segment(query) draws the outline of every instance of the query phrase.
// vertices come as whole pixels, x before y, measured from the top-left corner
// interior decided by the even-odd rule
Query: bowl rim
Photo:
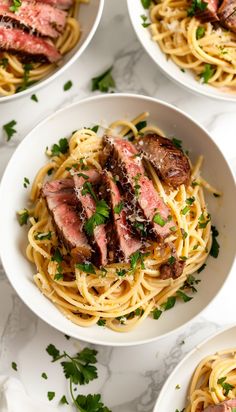
[[[16,100],[29,94],[33,94],[40,89],[47,86],[51,82],[59,76],[70,66],[79,58],[86,49],[90,43],[99,25],[103,12],[105,0],[98,0],[99,2],[96,16],[92,27],[87,37],[83,43],[70,59],[65,63],[61,67],[46,78],[41,80],[33,86],[26,89],[18,93],[13,94],[8,96],[0,96],[0,104],[7,103],[11,101]]]
[[[4,172],[0,185],[0,199],[3,186],[5,185],[5,180],[9,170],[11,170],[14,160],[19,148],[30,136],[33,133],[47,123],[65,111],[67,111],[76,106],[92,101],[98,102],[102,100],[117,99],[121,98],[128,99],[137,99],[157,103],[167,108],[175,111],[182,116],[187,118],[201,129],[208,137],[211,142],[221,154],[230,175],[234,183],[236,183],[236,177],[235,177],[231,166],[220,149],[204,127],[197,122],[189,115],[180,109],[164,101],[148,96],[129,93],[114,93],[107,95],[101,95],[91,96],[84,99],[81,99],[51,114],[37,124],[25,137],[18,146],[9,161]],[[157,341],[165,338],[172,334],[176,333],[186,327],[204,312],[215,300],[222,291],[228,281],[229,277],[233,275],[233,269],[236,259],[236,255],[234,255],[229,269],[221,288],[217,292],[214,297],[210,300],[204,308],[190,319],[179,326],[159,336],[148,338],[140,339],[134,342],[114,342],[108,338],[97,340],[94,336],[92,339],[84,336],[79,338],[82,341],[103,346],[120,347],[133,347]],[[69,334],[63,328],[57,325],[57,327],[49,318],[43,318],[37,309],[32,307],[29,302],[25,301],[24,294],[16,290],[14,286],[14,277],[6,271],[7,264],[7,260],[1,249],[2,239],[2,231],[0,231],[0,255],[5,273],[15,292],[32,312],[43,321],[64,334]],[[69,332],[70,336],[76,339],[79,339],[76,334]],[[0,223],[3,218],[0,213]],[[236,186],[235,188],[235,195],[236,193]]]
[[[127,0],[127,5],[129,17],[133,28],[138,40],[146,52],[159,69],[165,76],[176,84],[182,87],[182,89],[187,90],[196,95],[201,95],[209,98],[223,101],[232,102],[236,103],[236,92],[234,97],[229,94],[222,92],[222,95],[212,95],[208,90],[208,84],[206,90],[200,89],[197,85],[197,80],[196,82],[196,86],[190,84],[186,84],[185,82],[180,80],[180,79],[175,77],[174,73],[167,72],[158,61],[146,45],[145,38],[140,36],[135,23],[133,16],[132,9],[132,5],[134,8],[134,4],[131,5],[131,1]],[[143,9],[144,14],[145,13],[146,9]],[[152,41],[151,37],[149,41]],[[212,88],[216,90],[218,88]],[[159,51],[164,54],[161,50]],[[134,0],[139,1],[141,0]],[[156,46],[159,47],[159,45]]]
[[[177,370],[181,368],[188,359],[200,349],[212,340],[218,336],[236,328],[236,324],[232,322],[232,324],[226,326],[220,327],[217,331],[212,333],[206,338],[199,343],[194,346],[192,350],[185,355],[176,365],[172,371],[163,385],[154,405],[153,410],[153,412],[157,412],[157,408],[158,404],[166,392],[166,390],[169,386],[169,382],[171,381],[172,377]]]

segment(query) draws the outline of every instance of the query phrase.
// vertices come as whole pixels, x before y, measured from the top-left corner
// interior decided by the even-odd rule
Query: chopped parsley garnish
[[[181,149],[182,149],[182,141],[176,138],[172,138],[172,140],[171,138],[172,142],[176,148]]]
[[[127,271],[124,269],[123,269],[119,268],[121,269],[116,269],[116,272],[117,276],[118,276],[122,277],[126,275]]]
[[[178,383],[175,387],[176,390],[179,390],[181,388],[179,384]]]
[[[201,26],[199,26],[196,31],[196,36],[197,40],[202,39],[200,38],[204,37],[205,33],[205,28]]]
[[[92,127],[91,130],[92,131],[96,133],[97,133],[98,129],[99,129],[99,125],[96,125]]]
[[[17,371],[18,370],[17,366],[18,365],[14,362],[13,361],[11,365],[13,370]]]
[[[7,136],[7,141],[9,141],[13,135],[17,132],[14,128],[14,126],[18,123],[14,120],[13,120],[8,123],[4,125],[3,124],[3,129],[5,132]]]
[[[23,76],[23,80],[22,85],[17,88],[17,93],[22,91],[26,89],[35,82],[29,82],[29,78],[30,72],[33,68],[32,64],[30,63],[25,63],[23,67],[24,71]],[[15,0],[17,1],[19,0]]]
[[[185,302],[187,302],[191,300],[193,298],[189,296],[184,293],[183,291],[179,290],[176,292],[176,295],[180,298]]]
[[[153,319],[158,320],[160,317],[162,313],[162,310],[156,308],[152,311]]]
[[[181,72],[185,73],[185,69],[184,68],[180,68]]]
[[[146,237],[147,235],[147,229],[144,223],[137,221],[135,221],[133,225],[141,234],[141,236]]]
[[[36,240],[50,240],[52,236],[52,232],[50,231],[48,232],[39,232],[34,236]]]
[[[7,66],[9,61],[8,58],[1,58],[0,61],[0,66],[4,68],[4,70]]]
[[[205,217],[203,213],[202,212],[198,220],[198,226],[201,230],[202,229],[206,228],[207,224],[211,221],[211,218],[209,214],[208,214],[206,218]]]
[[[53,358],[53,362],[57,360],[60,356],[60,351],[54,346],[56,345],[50,344],[49,344],[46,349],[47,353]]]
[[[212,244],[210,252],[210,254],[212,257],[217,258],[219,253],[219,250],[220,246],[216,238],[219,234],[219,233],[215,226],[211,226],[212,236]]]
[[[47,172],[47,175],[50,176],[53,172],[54,168],[50,168]]]
[[[198,182],[194,180],[192,183],[192,187],[198,186],[200,184]]]
[[[60,265],[58,265],[57,270],[57,272],[54,277],[54,280],[58,281],[64,278],[64,275],[62,273],[62,269]]]
[[[53,392],[49,391],[47,394],[48,400],[51,401],[55,396],[55,392]]]
[[[222,377],[217,380],[217,384],[221,385],[224,391],[224,395],[227,396],[229,392],[230,391],[235,388],[234,386],[226,382],[225,382],[227,378],[226,377]]]
[[[151,0],[141,0],[142,6],[146,9],[148,9],[149,8],[151,4]]]
[[[203,271],[205,269],[206,265],[205,262],[197,271],[197,273],[199,273]]]
[[[141,121],[135,125],[136,129],[139,131],[143,129],[143,128],[147,126],[147,122],[145,121]]]
[[[29,213],[27,209],[24,209],[17,212],[17,218],[20,225],[21,226],[22,226],[28,223]]]
[[[180,230],[181,231],[182,239],[185,240],[187,238],[188,234],[182,227]]]
[[[42,378],[46,380],[48,379],[48,377],[46,373],[44,371],[41,375]]]
[[[65,404],[69,405],[69,404],[65,395],[63,395],[59,402],[59,404],[63,404],[61,405]]]
[[[187,260],[187,257],[185,256],[180,256],[180,258],[179,256],[180,260],[185,261]]]
[[[31,100],[35,101],[33,102],[38,102],[38,98],[37,98],[36,94],[32,94],[34,95],[31,95]]]
[[[78,178],[79,177],[83,177],[85,180],[89,179],[89,176],[85,174],[80,172],[81,173],[77,173]]]
[[[191,205],[194,203],[195,199],[195,197],[193,196],[186,199],[186,204]]]
[[[73,84],[71,80],[68,81],[64,84],[63,89],[64,91],[68,91],[70,88],[71,90],[71,88]]]
[[[173,255],[169,257],[171,258],[168,259],[168,263],[171,265],[173,265],[175,263],[176,259]]]
[[[100,319],[97,321],[97,325],[100,326],[105,326],[106,324],[106,320],[104,319]]]
[[[109,207],[105,200],[101,199],[103,200],[98,200],[96,203],[96,208],[95,212],[85,223],[84,227],[87,234],[91,236],[93,234],[95,227],[99,225],[104,224],[109,217]]]
[[[93,198],[95,201],[96,202],[98,201],[97,197],[92,187],[92,184],[89,182],[85,182],[83,185],[82,191],[81,192],[82,196],[84,196],[88,194],[90,194]]]
[[[92,78],[92,91],[99,90],[102,92],[109,92],[109,90],[114,88],[115,86],[115,82],[111,74],[113,67],[110,67],[110,68],[100,75],[96,77]]]
[[[190,210],[191,209],[187,206],[186,206],[181,210],[181,214],[184,215],[186,215]]]
[[[63,258],[59,249],[60,248],[56,248],[54,253],[51,259],[52,261],[56,261],[57,263],[61,263],[63,260]]]
[[[204,69],[203,71],[200,75],[201,79],[203,79],[203,83],[208,83],[209,79],[214,75],[215,71],[215,69],[211,66],[213,65],[207,64],[204,65]]]
[[[220,194],[214,193],[213,192],[213,196],[217,198],[221,196]]]
[[[120,202],[114,207],[114,211],[116,214],[120,214],[124,207],[124,203],[122,201]]]
[[[196,285],[202,281],[200,279],[196,279],[193,275],[188,275],[187,279],[185,280],[184,284],[181,288],[182,290],[185,289],[191,289],[192,292],[197,292],[197,290],[195,286]]]
[[[187,10],[187,15],[191,17],[192,17],[199,11],[204,11],[207,7],[208,3],[206,3],[202,0],[192,0],[192,4],[191,5]]]
[[[67,340],[71,339],[70,338],[70,336],[65,334],[66,335],[64,335]]]
[[[140,263],[141,267],[141,269],[145,269],[144,261],[144,257],[148,256],[150,254],[148,253],[143,253],[139,251],[137,251],[131,255],[130,260],[131,272],[134,272],[136,269],[138,264]]]
[[[170,226],[170,231],[175,232],[176,232],[177,229],[176,226],[172,226],[171,228]]]
[[[144,312],[145,311],[141,308],[137,308],[134,313],[136,316],[142,316]]]
[[[96,394],[92,395],[90,394],[86,396],[84,395],[78,395],[76,399],[75,400],[75,404],[77,408],[80,412],[111,412],[111,410],[105,406],[101,400],[101,396],[100,394]]]
[[[151,23],[149,22],[147,22],[147,16],[143,15],[140,16],[142,20],[142,26],[145,28],[149,26],[150,26]]]
[[[166,220],[164,220],[160,214],[161,213],[156,213],[153,218],[153,221],[157,224],[162,227],[165,226],[166,222],[167,224]]]
[[[173,308],[176,302],[176,297],[172,296],[170,297],[168,297],[167,301],[162,304],[161,305],[161,306],[163,309],[165,311],[170,309]]]
[[[26,188],[27,188],[30,183],[29,179],[26,177],[24,177],[23,185],[25,189]]]
[[[96,274],[95,268],[93,264],[89,262],[85,263],[80,263],[76,264],[76,268],[77,268],[82,271],[86,273],[95,274]]]
[[[10,11],[14,13],[18,12],[20,7],[21,7],[22,3],[21,4],[21,0],[12,0],[12,4],[9,8]]]
[[[60,154],[64,154],[68,152],[69,148],[68,140],[65,138],[61,138],[58,143],[54,144],[53,145],[51,149],[52,156],[59,156]]]

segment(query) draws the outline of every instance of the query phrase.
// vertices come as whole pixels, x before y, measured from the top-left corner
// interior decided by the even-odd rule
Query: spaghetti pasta
[[[89,166],[101,170],[99,159],[102,149],[102,137],[91,129],[83,128],[73,133],[69,141],[69,152],[51,157],[50,162],[43,166],[38,173],[34,181],[31,192],[31,199],[33,206],[30,212],[31,227],[28,234],[27,258],[37,267],[37,272],[34,276],[34,281],[43,294],[49,298],[68,319],[81,326],[89,326],[98,323],[119,332],[126,332],[137,326],[151,313],[156,309],[162,311],[169,298],[175,297],[177,293],[186,283],[186,279],[202,266],[208,257],[212,241],[210,219],[204,197],[204,193],[200,178],[200,173],[203,159],[201,155],[192,169],[191,183],[187,188],[183,185],[176,189],[172,189],[161,182],[151,164],[147,163],[147,172],[153,183],[155,188],[161,195],[171,211],[177,229],[166,241],[164,246],[154,242],[146,247],[143,264],[138,264],[133,271],[129,262],[122,262],[109,264],[104,268],[96,269],[96,273],[86,273],[73,263],[68,257],[68,251],[60,244],[44,199],[39,194],[45,179],[52,180],[70,177],[70,168],[76,164],[78,171]],[[177,279],[160,280],[160,265],[168,261],[171,253],[169,244],[170,240],[174,244],[178,256],[186,262],[183,274]],[[111,124],[106,133],[124,135],[130,132],[136,137],[145,130],[156,131],[158,127],[149,125],[140,131],[136,127],[139,122],[144,120],[148,117],[149,113],[143,113],[132,121],[120,120]],[[52,255],[56,247],[60,247],[61,254],[65,258],[61,264],[63,276],[57,277],[58,265]],[[191,197],[194,201],[186,214],[182,212],[186,204],[186,200]],[[38,233],[51,233],[50,238],[39,238]],[[207,184],[207,189],[214,193],[218,193],[216,189]],[[119,276],[118,270],[125,270],[126,276]],[[198,225],[204,219],[205,225]]]
[[[24,62],[21,56],[12,54],[11,52],[3,51],[0,54],[0,96],[8,96],[18,92],[23,88],[36,82],[47,76],[54,71],[56,67],[56,63],[48,63],[34,62],[30,63],[30,69],[27,73],[27,85],[25,82],[26,71]],[[78,42],[81,34],[81,28],[78,20],[79,8],[81,3],[88,3],[89,0],[76,0],[69,11],[65,28],[63,32],[55,42],[55,46],[62,56],[72,50]],[[6,64],[1,64],[1,62],[6,62]]]
[[[236,398],[236,348],[230,348],[232,349],[223,350],[213,355],[208,356],[201,361],[197,367],[192,378],[189,390],[188,399],[189,402],[186,408],[186,412],[199,412],[211,405],[216,405],[227,400]]]
[[[158,4],[152,5],[150,9],[150,14],[151,24],[149,26],[153,40],[158,43],[162,51],[178,65],[182,71],[189,69],[195,74],[197,79],[215,87],[234,88],[236,84],[236,34],[219,26],[215,26],[211,23],[202,23],[194,17],[188,16],[188,10],[191,4],[188,0],[161,0]]]

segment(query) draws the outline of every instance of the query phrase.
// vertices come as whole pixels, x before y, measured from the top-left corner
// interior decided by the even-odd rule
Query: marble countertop
[[[167,101],[185,111],[209,131],[236,172],[236,105],[195,95],[176,85],[162,75],[140,45],[137,40],[130,23],[125,0],[105,0],[105,7],[102,19],[96,34],[90,45],[80,59],[65,73],[44,89],[36,93],[40,103],[36,103],[28,97],[0,105],[0,127],[14,118],[17,122],[17,132],[10,142],[6,142],[5,136],[0,134],[0,174],[1,176],[16,147],[28,132],[41,120],[56,110],[91,94],[91,79],[113,64],[117,91],[143,94]],[[106,405],[114,412],[151,412],[155,401],[163,383],[173,368],[186,353],[202,340],[221,327],[235,322],[236,305],[235,292],[235,282],[236,268],[234,268],[227,283],[219,295],[206,311],[180,332],[158,342],[143,346],[131,348],[108,348],[98,347],[99,378],[82,391],[100,392]],[[68,340],[61,334],[41,321],[23,304],[7,281],[4,271],[0,268],[0,374],[8,374],[16,376],[22,381],[28,393],[35,399],[44,399],[47,403],[47,391],[56,391],[56,397],[51,404],[57,405],[61,396],[68,391],[67,384],[59,367],[51,364],[45,350],[48,343],[53,343],[61,349],[68,349],[71,353],[81,347],[81,343],[72,339]],[[73,80],[73,87],[67,92],[63,92],[63,85],[69,80]],[[12,360],[18,364],[18,372],[13,371],[11,367]],[[48,380],[44,380],[40,377],[42,372],[48,373]],[[73,411],[68,407],[59,406],[58,410]]]

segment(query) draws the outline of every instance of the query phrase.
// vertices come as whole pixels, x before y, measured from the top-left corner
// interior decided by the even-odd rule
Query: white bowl
[[[236,93],[225,92],[206,84],[202,84],[196,80],[193,73],[189,71],[182,72],[178,66],[170,59],[167,59],[166,55],[161,50],[158,44],[152,40],[149,28],[144,28],[142,25],[141,15],[146,15],[149,22],[149,11],[144,9],[140,0],[127,0],[128,10],[133,27],[140,42],[149,55],[165,75],[167,75],[170,79],[194,92],[210,97],[223,100],[236,102]]]
[[[163,386],[156,403],[153,412],[158,412],[162,411],[169,412],[176,410],[182,411],[186,404],[187,395],[190,382],[195,369],[200,362],[202,360],[207,356],[215,353],[218,351],[235,347],[236,335],[236,326],[230,326],[223,330],[219,331],[203,342],[195,347],[192,351],[188,353],[173,371]],[[176,390],[176,385],[180,385],[180,389]]]
[[[16,150],[9,163],[4,174],[0,190],[0,250],[4,267],[10,281],[21,298],[38,316],[57,329],[66,334],[82,340],[105,345],[123,346],[134,345],[158,339],[182,326],[191,320],[203,310],[216,296],[226,280],[233,262],[235,253],[235,237],[236,217],[235,210],[236,198],[236,190],[233,176],[227,163],[222,154],[207,132],[181,111],[165,103],[144,96],[119,94],[111,94],[91,98],[78,102],[55,113],[35,127],[21,143]],[[150,318],[146,320],[132,332],[124,333],[118,333],[96,325],[89,328],[84,328],[77,326],[64,317],[52,303],[39,292],[32,279],[35,269],[27,260],[25,256],[25,249],[27,242],[27,228],[19,226],[16,217],[16,211],[27,205],[29,190],[23,188],[23,177],[28,177],[31,183],[39,169],[47,160],[45,156],[45,148],[58,141],[61,137],[70,135],[71,131],[81,127],[104,123],[108,124],[113,121],[124,117],[131,119],[144,111],[150,112],[150,122],[155,123],[166,132],[167,136],[174,136],[183,140],[184,147],[190,149],[190,156],[194,161],[199,154],[204,154],[205,160],[202,171],[205,178],[225,194],[217,199],[211,195],[207,196],[207,200],[213,221],[219,231],[220,254],[217,259],[209,258],[206,269],[201,273],[202,281],[199,286],[199,292],[188,304],[178,303],[175,308],[167,312],[157,321]]]
[[[104,5],[104,0],[90,0],[88,4],[81,4],[79,11],[78,19],[81,26],[81,36],[76,46],[68,53],[64,56],[56,69],[51,73],[39,81],[34,85],[24,90],[24,91],[7,96],[0,96],[0,103],[4,103],[18,98],[26,95],[36,93],[41,87],[45,87],[50,82],[55,79],[74,63],[82,54],[88,46],[92,39],[94,35],[99,24],[101,18]]]

